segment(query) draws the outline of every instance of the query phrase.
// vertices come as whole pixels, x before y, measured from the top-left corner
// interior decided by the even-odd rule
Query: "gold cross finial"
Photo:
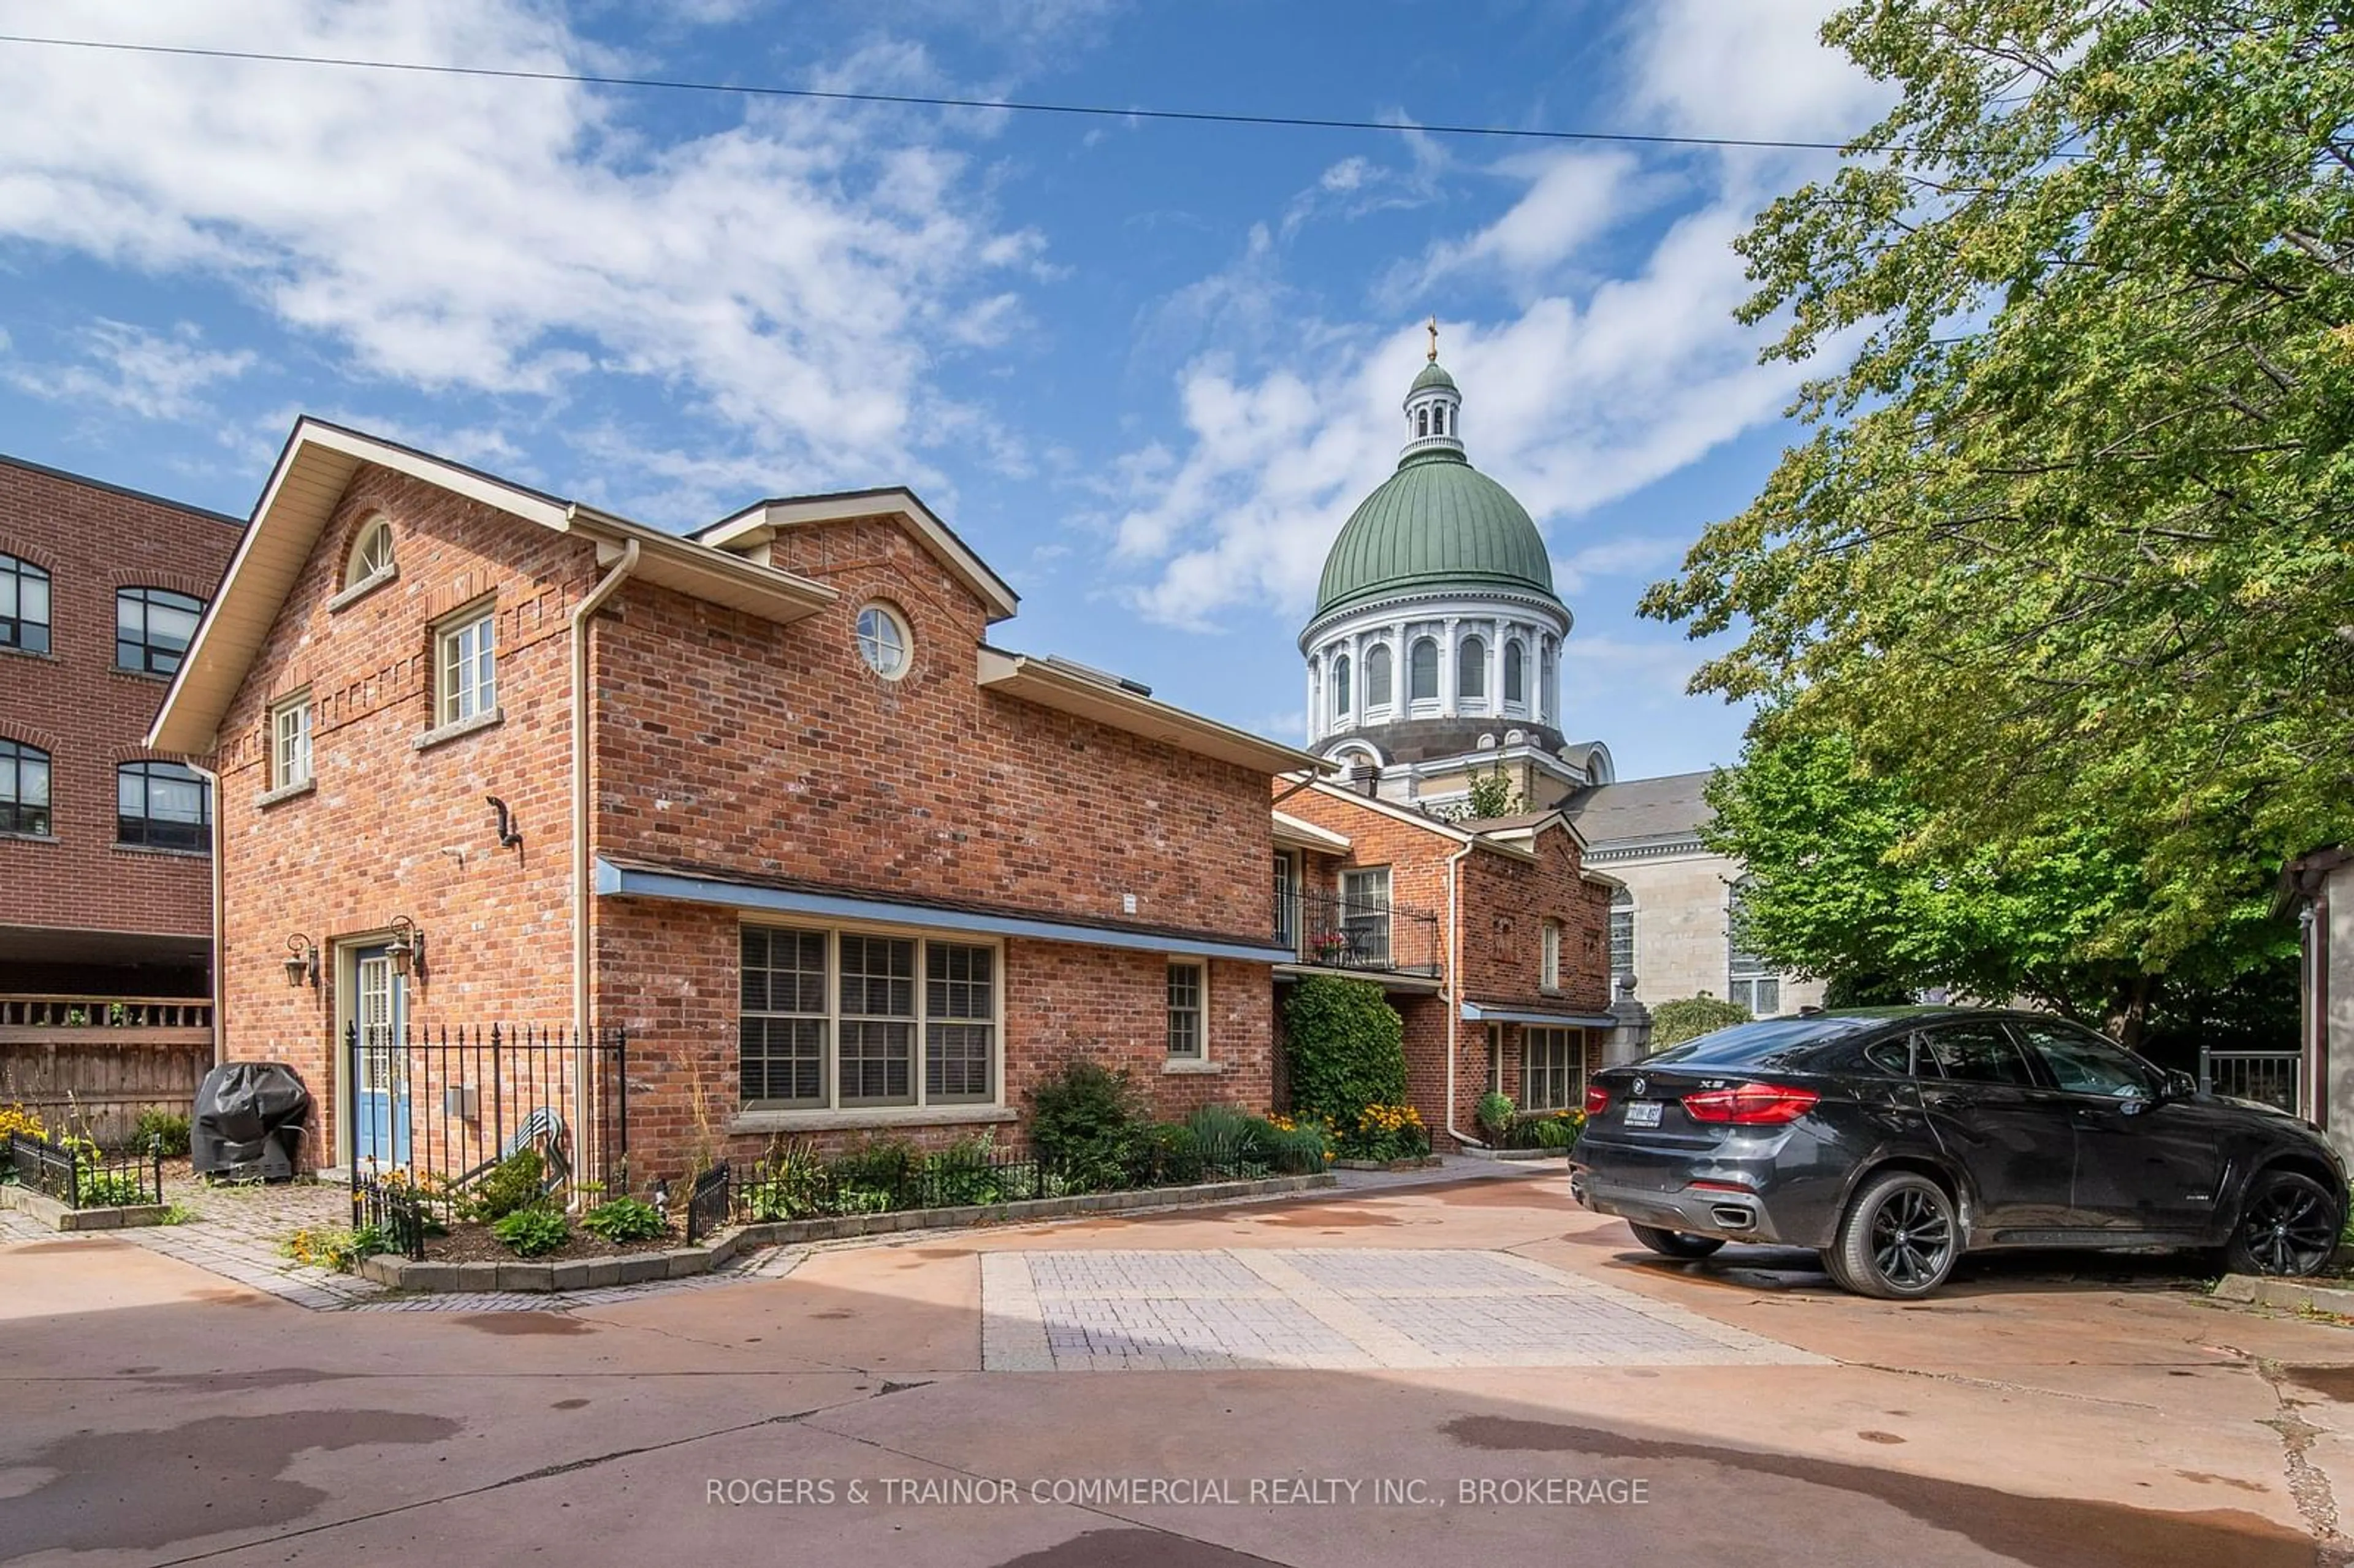
[[[1426,356],[1429,363],[1435,364],[1437,356],[1437,323],[1434,313],[1427,321],[1426,327],[1429,336],[1429,344]]]

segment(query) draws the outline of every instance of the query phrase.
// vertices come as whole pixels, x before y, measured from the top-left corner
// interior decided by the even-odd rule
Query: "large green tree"
[[[2296,947],[2261,896],[2241,897],[2194,947],[2157,957],[2149,941],[2146,876],[2135,846],[2100,821],[2031,823],[1999,841],[1932,846],[1922,831],[1932,816],[1906,779],[1867,773],[1844,736],[1799,735],[1790,726],[1766,724],[1754,734],[1738,768],[1716,774],[1707,790],[1713,816],[1702,833],[1712,847],[1744,862],[1749,874],[1741,910],[1743,946],[1810,976],[1914,992],[1934,988],[1999,1001],[2020,996],[2139,1044],[2152,1021],[2180,1015],[2188,1003],[2228,988],[2243,975],[2279,968]]]
[[[2354,832],[2354,44],[2343,0],[1866,0],[1827,23],[1824,37],[1902,91],[1896,106],[1843,155],[1837,173],[1775,202],[1739,245],[1757,288],[1744,315],[1787,325],[1769,355],[1822,363],[1797,411],[1812,426],[1744,513],[1712,526],[1646,611],[1740,640],[1695,675],[1695,689],[1772,701],[1760,736],[1840,736],[1863,776],[1903,780],[1907,814],[1896,828],[1924,867],[1967,863],[1975,844],[2027,842],[2098,871],[2079,948],[2160,967],[2207,951],[2286,855]]]

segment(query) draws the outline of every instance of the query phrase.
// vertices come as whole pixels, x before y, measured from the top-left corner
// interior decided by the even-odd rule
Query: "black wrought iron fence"
[[[2201,1050],[2200,1066],[2201,1086],[2210,1093],[2268,1104],[2296,1115],[2299,1108],[2300,1054],[2295,1051]]]
[[[704,1237],[725,1226],[730,1217],[732,1205],[730,1167],[725,1161],[700,1174],[692,1184],[685,1207],[685,1240],[690,1246],[698,1244]]]
[[[421,1256],[425,1226],[449,1218],[440,1212],[504,1161],[528,1151],[539,1158],[546,1192],[561,1201],[625,1192],[629,1129],[627,1033],[493,1024],[485,1026],[424,1025],[399,1030],[346,1030],[345,1065],[354,1224],[376,1224],[410,1256]]]
[[[1389,903],[1385,897],[1347,896],[1305,887],[1291,894],[1292,906],[1278,914],[1278,939],[1294,943],[1301,960],[1325,967],[1434,976],[1440,972],[1437,916],[1424,910]]]
[[[16,1181],[72,1208],[128,1207],[163,1203],[161,1139],[152,1139],[146,1150],[107,1153],[80,1140],[58,1140],[12,1131],[6,1137],[7,1161]]]

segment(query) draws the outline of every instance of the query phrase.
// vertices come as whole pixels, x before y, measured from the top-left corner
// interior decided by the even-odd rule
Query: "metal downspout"
[[[592,1011],[590,910],[594,895],[589,793],[591,764],[588,620],[636,570],[642,551],[638,539],[626,539],[620,558],[572,610],[568,618],[571,662],[571,764],[570,796],[573,845],[573,1018],[577,1060],[574,1076],[573,1116],[576,1163],[588,1132],[588,1077],[596,1054],[588,1035]]]
[[[1447,923],[1447,984],[1441,993],[1446,1011],[1447,1065],[1445,1076],[1447,1101],[1445,1118],[1447,1134],[1459,1143],[1479,1148],[1490,1147],[1485,1140],[1464,1134],[1453,1125],[1457,1105],[1458,1030],[1460,1009],[1460,898],[1459,868],[1477,845],[1468,842],[1447,859],[1448,918]]]

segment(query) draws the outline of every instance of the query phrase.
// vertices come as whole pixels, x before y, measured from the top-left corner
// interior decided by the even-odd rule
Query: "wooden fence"
[[[198,1084],[214,1059],[212,1005],[207,1000],[0,994],[0,1106],[20,1105],[37,1113],[53,1132],[68,1131],[111,1146],[129,1141],[141,1114],[152,1108],[188,1116]]]

